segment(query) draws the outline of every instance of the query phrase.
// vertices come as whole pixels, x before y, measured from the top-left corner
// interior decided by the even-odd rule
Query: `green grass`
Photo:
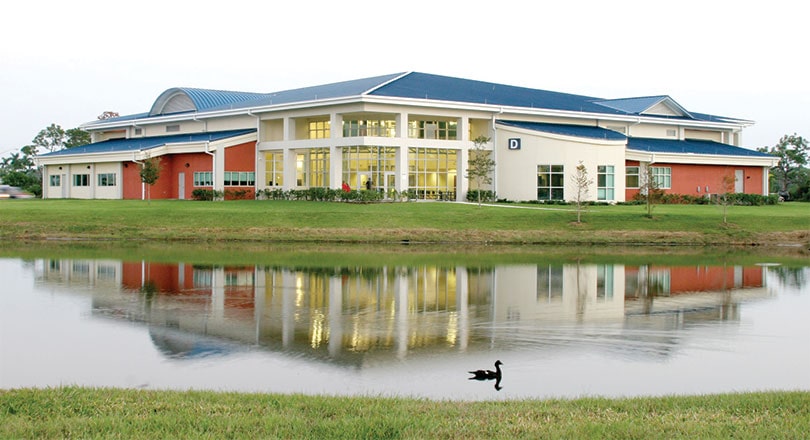
[[[411,439],[434,438],[438,439],[591,438],[603,439],[704,438],[805,438],[810,429],[810,392],[774,392],[685,397],[613,399],[539,400],[487,402],[461,402],[369,397],[326,397],[293,395],[94,389],[66,387],[40,390],[25,389],[0,391],[0,438],[194,438]]]
[[[0,240],[19,240],[71,239],[213,241],[375,243],[403,241],[436,243],[589,244],[693,244],[706,245],[725,244],[810,243],[810,204],[788,203],[772,206],[729,208],[729,224],[723,224],[721,208],[714,206],[659,205],[655,207],[653,219],[645,217],[645,206],[591,206],[580,224],[574,223],[576,215],[572,207],[550,207],[546,209],[532,205],[511,208],[502,206],[480,206],[456,203],[394,203],[360,204],[324,202],[257,201],[202,202],[157,200],[153,202],[112,200],[12,200],[0,202]]]

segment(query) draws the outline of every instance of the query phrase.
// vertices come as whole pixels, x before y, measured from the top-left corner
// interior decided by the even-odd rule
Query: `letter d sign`
[[[508,149],[511,150],[520,150],[521,148],[521,139],[519,138],[509,138],[508,141]]]

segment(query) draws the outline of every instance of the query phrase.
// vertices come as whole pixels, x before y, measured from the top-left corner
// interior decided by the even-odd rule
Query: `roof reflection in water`
[[[154,344],[168,357],[177,358],[226,354],[243,349],[262,349],[327,361],[337,365],[358,366],[370,357],[383,362],[426,352],[489,350],[494,344],[504,349],[575,349],[584,345],[633,357],[666,357],[679,347],[677,329],[714,322],[739,320],[739,303],[772,295],[764,285],[764,268],[733,266],[658,267],[611,264],[516,265],[488,267],[348,267],[338,268],[238,267],[99,260],[40,260],[37,264],[38,282],[74,288],[81,285],[92,293],[93,314],[147,324]]]

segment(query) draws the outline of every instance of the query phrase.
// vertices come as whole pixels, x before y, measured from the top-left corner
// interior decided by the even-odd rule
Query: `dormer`
[[[596,101],[593,103],[629,114],[641,116],[658,116],[682,118],[693,118],[693,116],[674,100],[671,97],[664,95],[659,96],[641,97]]]

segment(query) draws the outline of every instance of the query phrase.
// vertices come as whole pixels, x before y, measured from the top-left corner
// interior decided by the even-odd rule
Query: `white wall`
[[[614,183],[615,201],[624,201],[625,187],[624,171],[625,167],[625,148],[622,142],[609,142],[591,141],[582,138],[562,137],[499,126],[497,132],[497,154],[495,158],[497,170],[497,197],[517,201],[529,201],[537,199],[537,165],[564,165],[565,181],[565,201],[573,200],[576,194],[576,185],[571,181],[580,160],[586,166],[589,178],[595,182],[589,189],[588,200],[597,200],[597,165],[614,165]],[[521,142],[521,150],[508,150],[508,142],[509,138],[519,138]]]

